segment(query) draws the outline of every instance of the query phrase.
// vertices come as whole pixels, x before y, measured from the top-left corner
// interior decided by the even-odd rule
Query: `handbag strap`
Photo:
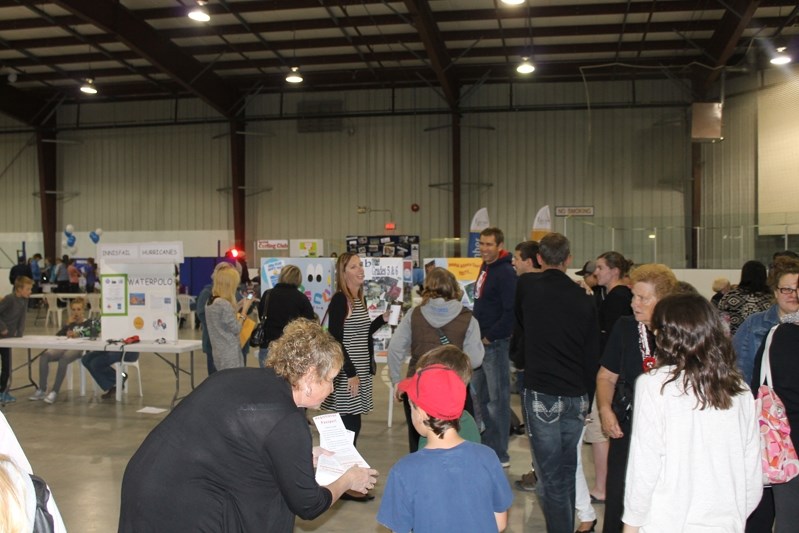
[[[261,318],[261,322],[264,322],[267,318],[269,299],[271,293],[271,289],[265,292],[265,296],[263,308],[263,313]]]
[[[769,359],[770,348],[773,336],[779,324],[772,327],[767,336],[765,341],[763,355],[762,357],[760,373],[761,379],[760,386],[768,382],[769,388],[773,388],[773,384]]]

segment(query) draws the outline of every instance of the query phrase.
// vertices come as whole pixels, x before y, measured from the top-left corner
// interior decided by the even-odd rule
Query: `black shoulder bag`
[[[251,335],[249,341],[249,345],[252,347],[259,347],[263,345],[265,334],[265,322],[267,318],[268,307],[271,290],[265,293],[265,298],[263,307],[264,311],[263,315],[260,321],[256,326]]]

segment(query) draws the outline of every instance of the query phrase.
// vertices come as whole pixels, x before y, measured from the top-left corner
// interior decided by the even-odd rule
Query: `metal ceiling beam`
[[[615,43],[608,43],[560,45],[539,45],[535,48],[537,57],[546,57],[536,63],[550,64],[558,60],[555,56],[608,52],[612,53],[618,49],[624,52],[636,52],[640,50],[651,52],[669,52],[683,48],[691,57],[698,58],[698,52],[692,47],[686,47],[684,41],[655,41],[639,43],[631,41],[622,43],[620,47]],[[382,63],[411,62],[419,63],[420,59],[417,54],[410,50],[355,54],[302,56],[297,57],[304,67],[359,64],[366,62]],[[214,71],[219,72],[256,68],[267,69],[278,69],[284,65],[282,60],[275,58],[218,61],[213,64]],[[524,46],[504,48],[494,47],[459,49],[452,49],[451,53],[456,57],[466,51],[471,59],[488,58],[490,64],[492,58],[504,57],[507,50],[520,56],[525,50]],[[129,70],[117,67],[102,69],[94,69],[93,74],[99,79],[113,82],[112,78],[119,76],[130,76]],[[63,79],[63,74],[56,72],[30,73],[24,77],[28,81],[53,81]],[[650,59],[658,59],[665,64],[673,62],[682,63],[685,54],[678,57],[669,54]],[[143,74],[151,75],[159,73],[156,68],[147,66],[137,68]],[[66,71],[72,78],[79,78],[85,71]],[[83,64],[90,58],[80,56],[74,61]],[[308,71],[307,75],[312,75],[314,71]],[[371,72],[376,76],[380,76],[375,72]]]
[[[724,66],[735,51],[737,45],[744,31],[751,21],[760,3],[760,0],[730,0],[723,5],[728,5],[715,33],[704,49],[708,54],[715,58],[717,67]],[[706,92],[720,75],[721,70],[712,70],[707,76],[703,83],[703,88]]]
[[[225,117],[232,118],[238,98],[236,91],[230,88],[226,83],[203,64],[191,57],[149,25],[119,3],[106,0],[53,0],[55,4],[69,11],[83,20],[96,26],[107,32],[116,34],[119,40],[191,91]]]
[[[52,100],[48,101],[45,97],[40,97],[6,84],[0,84],[0,112],[1,112],[29,126],[36,127],[44,125],[51,117],[53,112],[59,103]]]

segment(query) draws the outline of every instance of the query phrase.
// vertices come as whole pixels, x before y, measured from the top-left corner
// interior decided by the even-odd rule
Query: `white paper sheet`
[[[370,467],[354,446],[354,433],[346,429],[339,413],[333,413],[317,416],[313,418],[320,435],[320,447],[334,453],[332,456],[321,455],[317,461],[316,481],[322,486],[328,485],[338,479],[348,469],[353,466]]]

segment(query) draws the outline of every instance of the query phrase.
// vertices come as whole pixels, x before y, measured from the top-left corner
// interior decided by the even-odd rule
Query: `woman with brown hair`
[[[373,395],[373,376],[376,370],[372,335],[387,322],[389,310],[372,320],[369,319],[363,292],[364,270],[361,259],[357,254],[346,252],[338,257],[336,265],[336,279],[337,291],[331,299],[328,309],[328,330],[341,345],[344,357],[343,367],[335,378],[333,393],[322,403],[322,408],[340,413],[343,422],[346,428],[354,432],[356,444],[361,426],[361,415],[369,412],[374,408]],[[344,499],[363,501],[375,498],[370,495],[360,495],[350,492],[345,495]]]
[[[754,400],[737,367],[735,355],[721,318],[714,307],[701,295],[679,294],[662,299],[656,306],[651,323],[658,341],[656,366],[637,380],[634,401],[635,409],[628,465],[624,517],[624,533],[671,531],[708,531],[743,532],[747,517],[758,504],[762,491],[759,434]]]
[[[471,312],[461,304],[463,292],[453,274],[444,268],[436,267],[427,274],[422,295],[422,304],[407,314],[398,326],[392,337],[389,347],[388,359],[390,379],[395,386],[402,380],[401,369],[406,356],[411,355],[406,378],[414,375],[418,359],[430,350],[445,344],[451,344],[463,350],[469,357],[472,369],[477,368],[482,364],[484,349],[479,325]],[[411,411],[406,394],[397,391],[396,399],[403,402],[408,427],[409,447],[411,453],[417,451],[419,446],[419,433],[414,429],[411,419]],[[471,411],[471,403],[467,394],[467,411]]]

